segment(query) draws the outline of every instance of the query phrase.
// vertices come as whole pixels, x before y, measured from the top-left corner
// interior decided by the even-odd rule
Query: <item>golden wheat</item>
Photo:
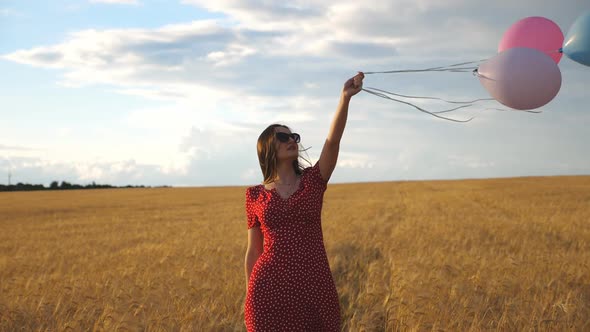
[[[400,182],[329,185],[325,197],[323,218],[324,240],[340,297],[344,331],[381,331],[590,330],[590,176],[483,180]],[[0,193],[0,327],[2,331],[25,330],[160,331],[244,331],[243,306],[245,294],[244,258],[247,234],[244,207],[244,187],[219,188],[167,188]]]

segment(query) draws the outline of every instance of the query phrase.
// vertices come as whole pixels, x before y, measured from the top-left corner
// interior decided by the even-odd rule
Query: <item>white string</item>
[[[361,89],[366,92],[382,98],[387,99],[408,105],[413,107],[420,111],[445,120],[462,123],[471,121],[474,117],[464,120],[459,120],[438,115],[442,113],[446,113],[473,106],[474,103],[481,101],[487,101],[496,100],[493,98],[481,98],[468,101],[452,101],[436,97],[418,96],[404,95],[376,88],[368,87]],[[476,61],[465,62],[444,66],[434,67],[422,69],[412,69],[398,70],[382,71],[362,72],[366,75],[373,74],[389,74],[404,73],[427,72],[471,72],[475,76],[482,79],[495,80],[479,73],[477,66],[469,66],[465,67],[465,65],[480,63],[488,59],[483,59]],[[387,95],[413,99],[418,99],[439,100],[447,103],[456,104],[466,104],[457,107],[441,111],[432,112],[409,102],[391,97]],[[542,111],[522,110],[513,110],[512,111],[522,111],[532,113],[542,113]],[[510,110],[495,108],[485,108],[484,110],[510,111]]]
[[[471,104],[480,101],[486,101],[495,100],[492,98],[482,98],[476,99],[469,101],[451,101],[436,97],[416,96],[404,95],[395,93],[380,89],[376,88],[368,87],[366,88],[368,89],[381,92],[387,94],[406,98],[417,99],[421,99],[438,100],[454,104]]]
[[[478,68],[473,66],[469,67],[459,67],[461,66],[471,64],[479,63],[488,60],[486,59],[481,59],[483,60],[464,62],[450,65],[446,66],[433,67],[424,69],[411,69],[401,70],[379,71],[375,71],[363,72],[365,75],[370,74],[387,74],[400,73],[421,72],[435,72],[439,71],[458,72],[464,72],[471,71]]]
[[[437,112],[431,112],[424,109],[418,106],[408,102],[390,97],[382,93],[372,91],[366,88],[361,89],[368,93],[387,99],[408,105],[413,107],[417,109],[422,112],[426,113],[438,118],[450,121],[457,122],[469,122],[474,118],[472,117],[467,120],[459,120],[441,116],[436,113],[450,112],[459,109],[467,107],[472,106],[472,104],[464,105],[448,110]]]

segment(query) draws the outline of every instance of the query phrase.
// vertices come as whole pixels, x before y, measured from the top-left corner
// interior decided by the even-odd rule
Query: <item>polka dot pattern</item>
[[[321,224],[321,212],[324,194],[328,183],[321,177],[318,161],[314,166],[304,169],[301,178],[299,188],[287,199],[282,198],[275,189],[269,190],[262,185],[250,187],[246,190],[246,211],[248,228],[260,227],[264,237],[264,248],[263,252],[253,267],[249,280],[244,311],[247,331],[340,331],[341,320],[339,299],[329,265],[324,245]]]

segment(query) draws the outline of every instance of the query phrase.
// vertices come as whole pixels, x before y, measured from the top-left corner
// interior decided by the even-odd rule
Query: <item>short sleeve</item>
[[[260,226],[259,222],[258,217],[255,212],[255,201],[252,196],[252,187],[251,187],[246,190],[246,200],[245,204],[246,208],[247,222],[248,229],[255,227]]]
[[[326,190],[328,181],[324,180],[321,174],[319,164],[319,159],[315,164],[315,165],[309,168],[308,169],[310,181],[322,191],[322,192]]]

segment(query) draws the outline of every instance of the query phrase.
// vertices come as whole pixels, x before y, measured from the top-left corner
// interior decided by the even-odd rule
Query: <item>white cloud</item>
[[[346,152],[344,151],[339,154],[337,165],[338,167],[347,168],[357,168],[370,169],[374,167],[376,163],[376,160],[365,153],[360,153]]]
[[[0,151],[6,152],[7,151],[37,151],[40,149],[35,148],[20,146],[12,145],[8,145],[0,144]]]
[[[90,3],[109,4],[114,4],[133,5],[138,5],[141,3],[137,0],[89,0]]]
[[[61,127],[56,129],[56,135],[59,137],[67,137],[71,135],[73,131],[72,128],[65,127]]]
[[[315,147],[309,152],[317,158],[328,130],[344,80],[359,70],[382,70],[427,67],[483,58],[494,54],[503,31],[518,18],[529,13],[532,4],[541,10],[537,15],[555,16],[557,23],[569,23],[585,5],[580,2],[567,6],[545,0],[516,2],[398,0],[378,3],[297,0],[289,2],[221,0],[217,1],[184,0],[188,4],[223,14],[227,18],[179,23],[153,28],[117,29],[90,29],[72,32],[61,43],[18,50],[2,55],[3,59],[36,67],[56,70],[59,85],[67,88],[97,86],[113,93],[141,98],[160,106],[136,107],[121,115],[123,123],[132,133],[146,136],[138,139],[105,129],[103,141],[76,153],[73,146],[53,146],[46,156],[32,151],[11,151],[11,156],[58,160],[65,169],[73,169],[82,180],[96,177],[113,181],[131,173],[156,176],[177,183],[208,183],[205,174],[216,174],[221,168],[232,174],[226,181],[252,181],[258,174],[254,145],[259,132],[272,122],[286,123],[303,134],[305,144]],[[502,166],[501,162],[479,156],[465,147],[476,140],[484,150],[493,151],[500,127],[505,137],[516,136],[519,125],[538,135],[532,128],[538,119],[514,114],[482,112],[478,107],[457,113],[457,118],[478,117],[468,125],[449,124],[401,104],[362,94],[354,98],[338,164],[350,174],[362,178],[362,170],[371,169],[371,176],[381,174],[448,175],[442,167],[479,170]],[[485,96],[485,92],[470,74],[368,76],[365,83],[402,93],[459,99]],[[585,99],[585,77],[572,69],[563,97]],[[429,110],[441,110],[447,106],[428,101],[418,101]],[[57,135],[75,140],[76,132],[64,126]],[[114,3],[140,4],[136,1],[108,1]],[[585,161],[581,159],[568,164],[573,168]],[[108,157],[97,162],[95,155]]]
[[[13,17],[17,18],[26,16],[23,13],[13,9],[9,8],[0,8],[0,17]]]
[[[225,66],[233,64],[240,62],[242,58],[252,55],[256,53],[255,49],[248,47],[244,45],[229,45],[225,51],[215,51],[211,52],[206,55],[207,60],[213,63],[214,66]]]
[[[464,167],[476,169],[483,168],[490,168],[495,166],[497,162],[485,160],[477,156],[463,155],[448,155],[448,161],[449,165],[453,167]]]
[[[260,169],[250,168],[248,168],[242,172],[241,177],[242,180],[247,183],[255,183],[259,178]]]
[[[101,158],[91,158],[72,154],[73,151],[62,151],[60,155],[54,151],[43,156],[36,154],[29,155],[28,151],[18,151],[8,154],[3,153],[0,159],[0,170],[13,172],[13,182],[28,182],[48,184],[52,181],[65,181],[82,184],[92,182],[122,185],[227,185],[246,182],[251,183],[255,182],[256,172],[250,170],[256,161],[255,148],[255,140],[245,144],[244,137],[235,132],[247,132],[247,129],[222,130],[221,127],[215,130],[192,128],[176,142],[163,146],[152,146],[150,142],[145,144],[153,158],[145,157],[138,153],[139,158],[105,156]],[[115,145],[108,145],[111,150],[115,149]],[[244,136],[252,138],[251,134]],[[244,147],[250,145],[250,150]],[[156,140],[162,138],[157,135]]]

